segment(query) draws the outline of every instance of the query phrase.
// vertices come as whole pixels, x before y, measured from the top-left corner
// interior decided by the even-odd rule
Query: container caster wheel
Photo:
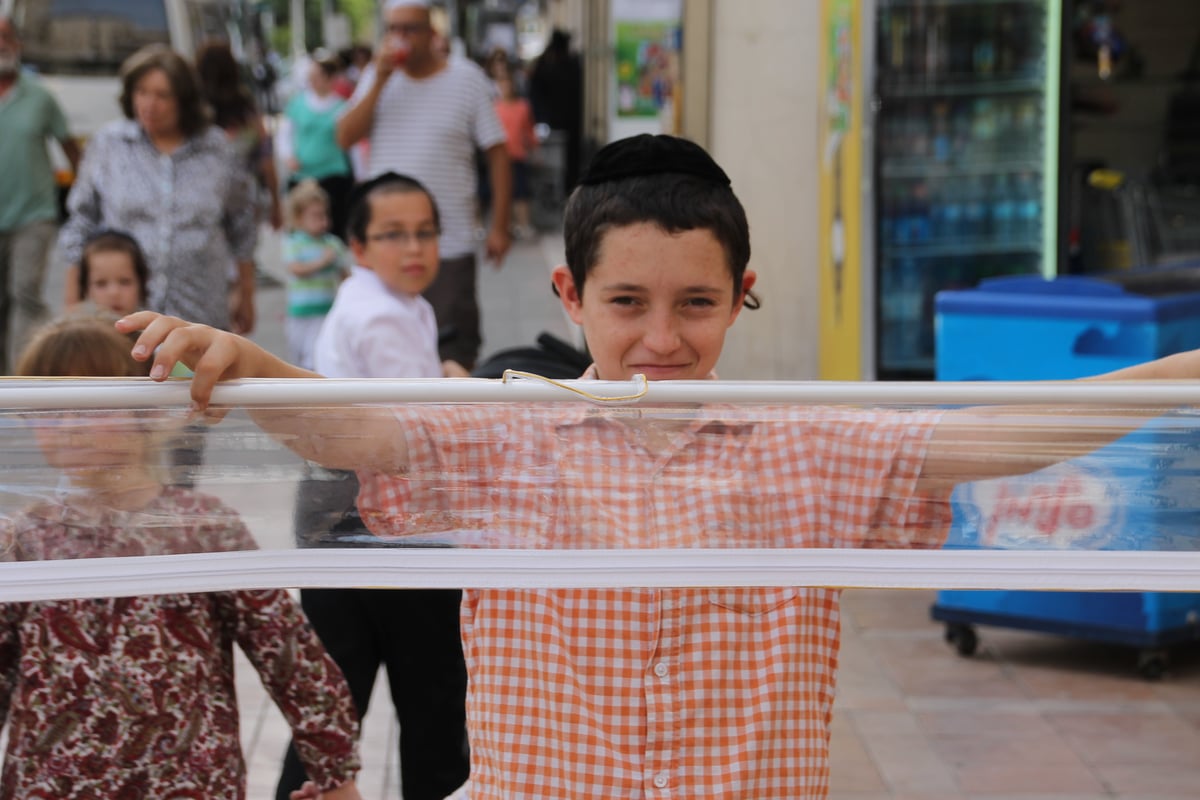
[[[1137,669],[1139,674],[1147,681],[1158,681],[1163,677],[1166,671],[1168,661],[1166,653],[1161,650],[1146,650],[1139,652]]]
[[[969,657],[975,654],[978,646],[978,637],[974,628],[970,625],[962,623],[951,623],[946,625],[944,637],[946,642],[952,645],[960,656]]]

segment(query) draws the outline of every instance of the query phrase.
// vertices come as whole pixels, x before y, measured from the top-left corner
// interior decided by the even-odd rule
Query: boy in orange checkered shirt
[[[380,536],[427,534],[432,520],[445,529],[481,531],[498,545],[552,548],[655,547],[937,547],[944,537],[949,490],[958,482],[1038,469],[1066,450],[1101,446],[1120,432],[1055,432],[1064,439],[1046,447],[1047,433],[1020,425],[1022,411],[991,409],[915,412],[809,407],[676,409],[654,424],[623,409],[452,405],[349,409],[335,419],[297,412],[253,411],[256,420],[299,453],[333,468],[356,468],[363,482],[359,510]],[[828,793],[828,745],[839,637],[837,590],[786,587],[659,590],[466,590],[460,617],[469,677],[470,778],[456,798],[819,798]],[[588,375],[605,380],[711,378],[726,333],[744,307],[755,307],[747,220],[725,174],[700,147],[676,138],[647,136],[616,142],[600,151],[569,202],[565,219],[567,265],[553,271],[554,287],[571,318],[581,324],[595,362]],[[156,351],[153,374],[162,375],[180,358],[196,368],[192,398],[203,408],[218,378],[313,376],[230,334],[143,312],[119,323],[123,331],[145,328],[134,353],[143,359]],[[1189,353],[1114,373],[1109,378],[1141,379],[1200,376],[1200,353]]]

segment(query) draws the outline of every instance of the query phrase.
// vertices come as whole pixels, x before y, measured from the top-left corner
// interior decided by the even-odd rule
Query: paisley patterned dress
[[[240,743],[233,657],[234,642],[243,649],[290,725],[309,776],[327,790],[353,778],[358,768],[356,715],[343,676],[324,650],[292,596],[283,589],[62,600],[0,604],[0,726],[9,721],[9,738],[0,779],[0,798],[245,798],[245,770]],[[0,558],[23,561],[188,553],[254,549],[254,541],[235,513],[215,499],[186,489],[168,488],[145,508],[130,512],[45,503],[0,527]]]

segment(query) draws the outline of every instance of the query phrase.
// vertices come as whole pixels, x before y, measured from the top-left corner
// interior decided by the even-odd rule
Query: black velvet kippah
[[[666,135],[641,134],[610,143],[596,152],[579,182],[583,185],[595,185],[627,178],[668,173],[685,174],[724,186],[731,186],[730,179],[705,150],[693,142],[682,138]]]
[[[358,203],[363,202],[368,194],[377,187],[391,182],[400,180],[415,181],[411,177],[390,171],[381,174],[367,181],[355,185],[346,198],[346,210],[353,209]]]

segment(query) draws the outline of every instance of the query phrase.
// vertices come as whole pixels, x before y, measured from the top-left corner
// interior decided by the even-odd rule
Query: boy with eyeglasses
[[[460,590],[303,589],[300,602],[323,643],[347,679],[360,718],[365,717],[379,667],[384,666],[400,729],[399,756],[405,800],[440,800],[466,780],[468,767],[465,727],[466,671],[458,628]],[[439,360],[434,310],[421,295],[439,272],[439,209],[425,186],[410,177],[388,172],[356,188],[350,196],[347,229],[355,266],[338,291],[315,344],[315,369],[325,376],[345,378],[427,378],[466,376],[468,372],[455,362]],[[294,514],[297,541],[304,546],[328,546],[350,534],[367,533],[354,510],[358,484],[353,473],[313,469],[298,489]],[[298,754],[289,746],[275,797],[287,798],[306,778]]]
[[[382,5],[385,31],[372,64],[365,70],[337,125],[338,146],[347,149],[365,138],[370,140],[369,177],[389,170],[414,177],[427,187],[442,212],[439,277],[423,292],[435,310],[439,327],[455,331],[440,343],[441,356],[473,368],[482,343],[476,283],[477,150],[485,155],[491,189],[491,221],[482,250],[498,268],[511,244],[510,223],[512,177],[504,130],[494,111],[491,82],[475,63],[465,58],[446,58],[434,48],[436,33],[431,24],[429,0],[390,0]]]

